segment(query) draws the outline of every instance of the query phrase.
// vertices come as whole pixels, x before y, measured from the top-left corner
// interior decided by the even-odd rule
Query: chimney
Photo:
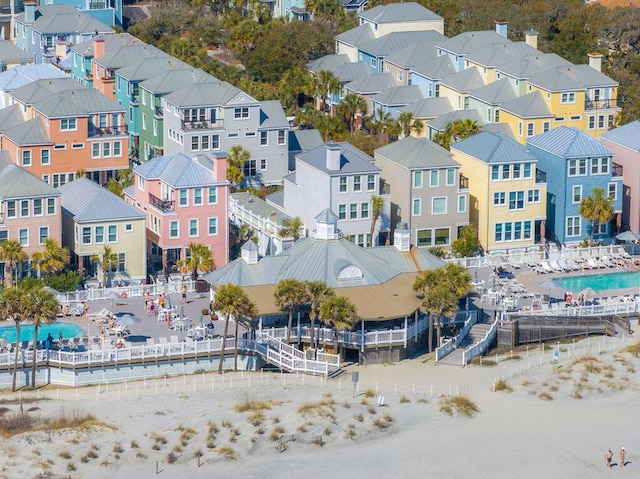
[[[326,168],[331,171],[340,171],[341,155],[341,150],[340,146],[333,142],[331,142],[326,145]]]
[[[601,70],[602,61],[603,55],[599,53],[595,52],[588,54],[589,59],[589,63],[588,63],[590,67],[600,72]]]
[[[407,223],[399,222],[396,227],[394,234],[394,245],[399,251],[404,252],[408,252],[410,249],[410,239],[411,233],[408,228]]]
[[[25,21],[27,24],[31,24],[35,22],[35,15],[36,3],[34,2],[24,2],[23,7],[24,5]]]
[[[106,48],[105,39],[103,38],[97,37],[99,38],[94,38],[93,42],[94,52],[94,58],[97,59],[101,57],[101,56],[105,54]]]
[[[67,45],[65,41],[64,40],[60,40],[56,42],[55,47],[55,54],[58,62],[67,56]]]
[[[495,20],[496,29],[496,33],[497,33],[505,38],[507,38],[507,32],[508,22],[505,20]]]
[[[525,34],[525,43],[533,48],[537,49],[538,43],[538,32],[535,30],[531,29],[524,32]]]
[[[228,154],[225,152],[216,152],[213,156],[213,171],[217,181],[222,182],[227,179],[227,158]]]

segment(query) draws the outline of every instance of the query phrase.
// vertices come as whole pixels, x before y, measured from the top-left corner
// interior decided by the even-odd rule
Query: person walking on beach
[[[611,449],[609,449],[605,454],[605,460],[608,468],[611,468],[611,463],[613,456]]]
[[[621,447],[619,454],[620,458],[620,466],[625,466],[626,461],[625,460],[626,451],[625,447]]]

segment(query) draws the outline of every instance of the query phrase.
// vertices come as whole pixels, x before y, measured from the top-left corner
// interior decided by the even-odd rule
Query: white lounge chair
[[[173,344],[179,344],[180,342],[177,335],[171,335],[170,338],[170,343]]]
[[[155,346],[155,342],[154,338],[147,338],[146,341],[146,345],[149,346]]]
[[[158,338],[159,345],[165,345],[169,344],[167,338],[166,337],[162,337]]]

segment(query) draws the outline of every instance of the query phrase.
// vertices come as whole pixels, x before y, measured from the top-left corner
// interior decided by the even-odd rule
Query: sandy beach
[[[43,417],[92,414],[100,424],[54,431],[27,432],[1,440],[0,478],[33,477],[153,477],[158,467],[158,477],[257,477],[261,478],[328,477],[345,473],[352,477],[397,474],[401,477],[565,477],[597,478],[609,473],[621,477],[638,477],[640,458],[635,411],[640,405],[640,359],[621,350],[638,339],[593,337],[587,340],[526,350],[485,358],[483,365],[470,365],[466,368],[435,365],[428,355],[394,364],[349,367],[338,380],[274,372],[201,374],[76,389],[43,388],[39,392],[1,393],[3,417],[19,414],[20,400],[26,414]],[[479,410],[469,418],[454,411],[452,416],[441,411],[442,400],[459,397],[469,398]],[[614,451],[614,471],[606,471],[604,454],[609,447]],[[617,464],[620,446],[627,447],[626,467]],[[513,391],[492,391],[502,379]],[[352,388],[351,372],[359,372],[358,390]],[[558,360],[555,364],[553,350],[558,350]]]

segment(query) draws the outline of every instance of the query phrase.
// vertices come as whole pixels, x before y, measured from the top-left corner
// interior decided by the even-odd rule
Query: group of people
[[[145,311],[147,315],[157,315],[159,309],[164,308],[167,304],[167,300],[166,295],[162,292],[155,300],[148,294],[150,293],[145,293],[144,297],[145,307]]]
[[[624,467],[626,464],[626,451],[625,447],[621,447],[619,454],[620,460],[618,465]],[[613,452],[609,448],[605,454],[605,461],[608,468],[612,467]]]
[[[54,343],[54,339],[50,332],[45,340],[45,348],[48,349],[53,349]],[[58,342],[58,346],[61,346],[63,341],[63,336],[62,332],[59,333]]]

